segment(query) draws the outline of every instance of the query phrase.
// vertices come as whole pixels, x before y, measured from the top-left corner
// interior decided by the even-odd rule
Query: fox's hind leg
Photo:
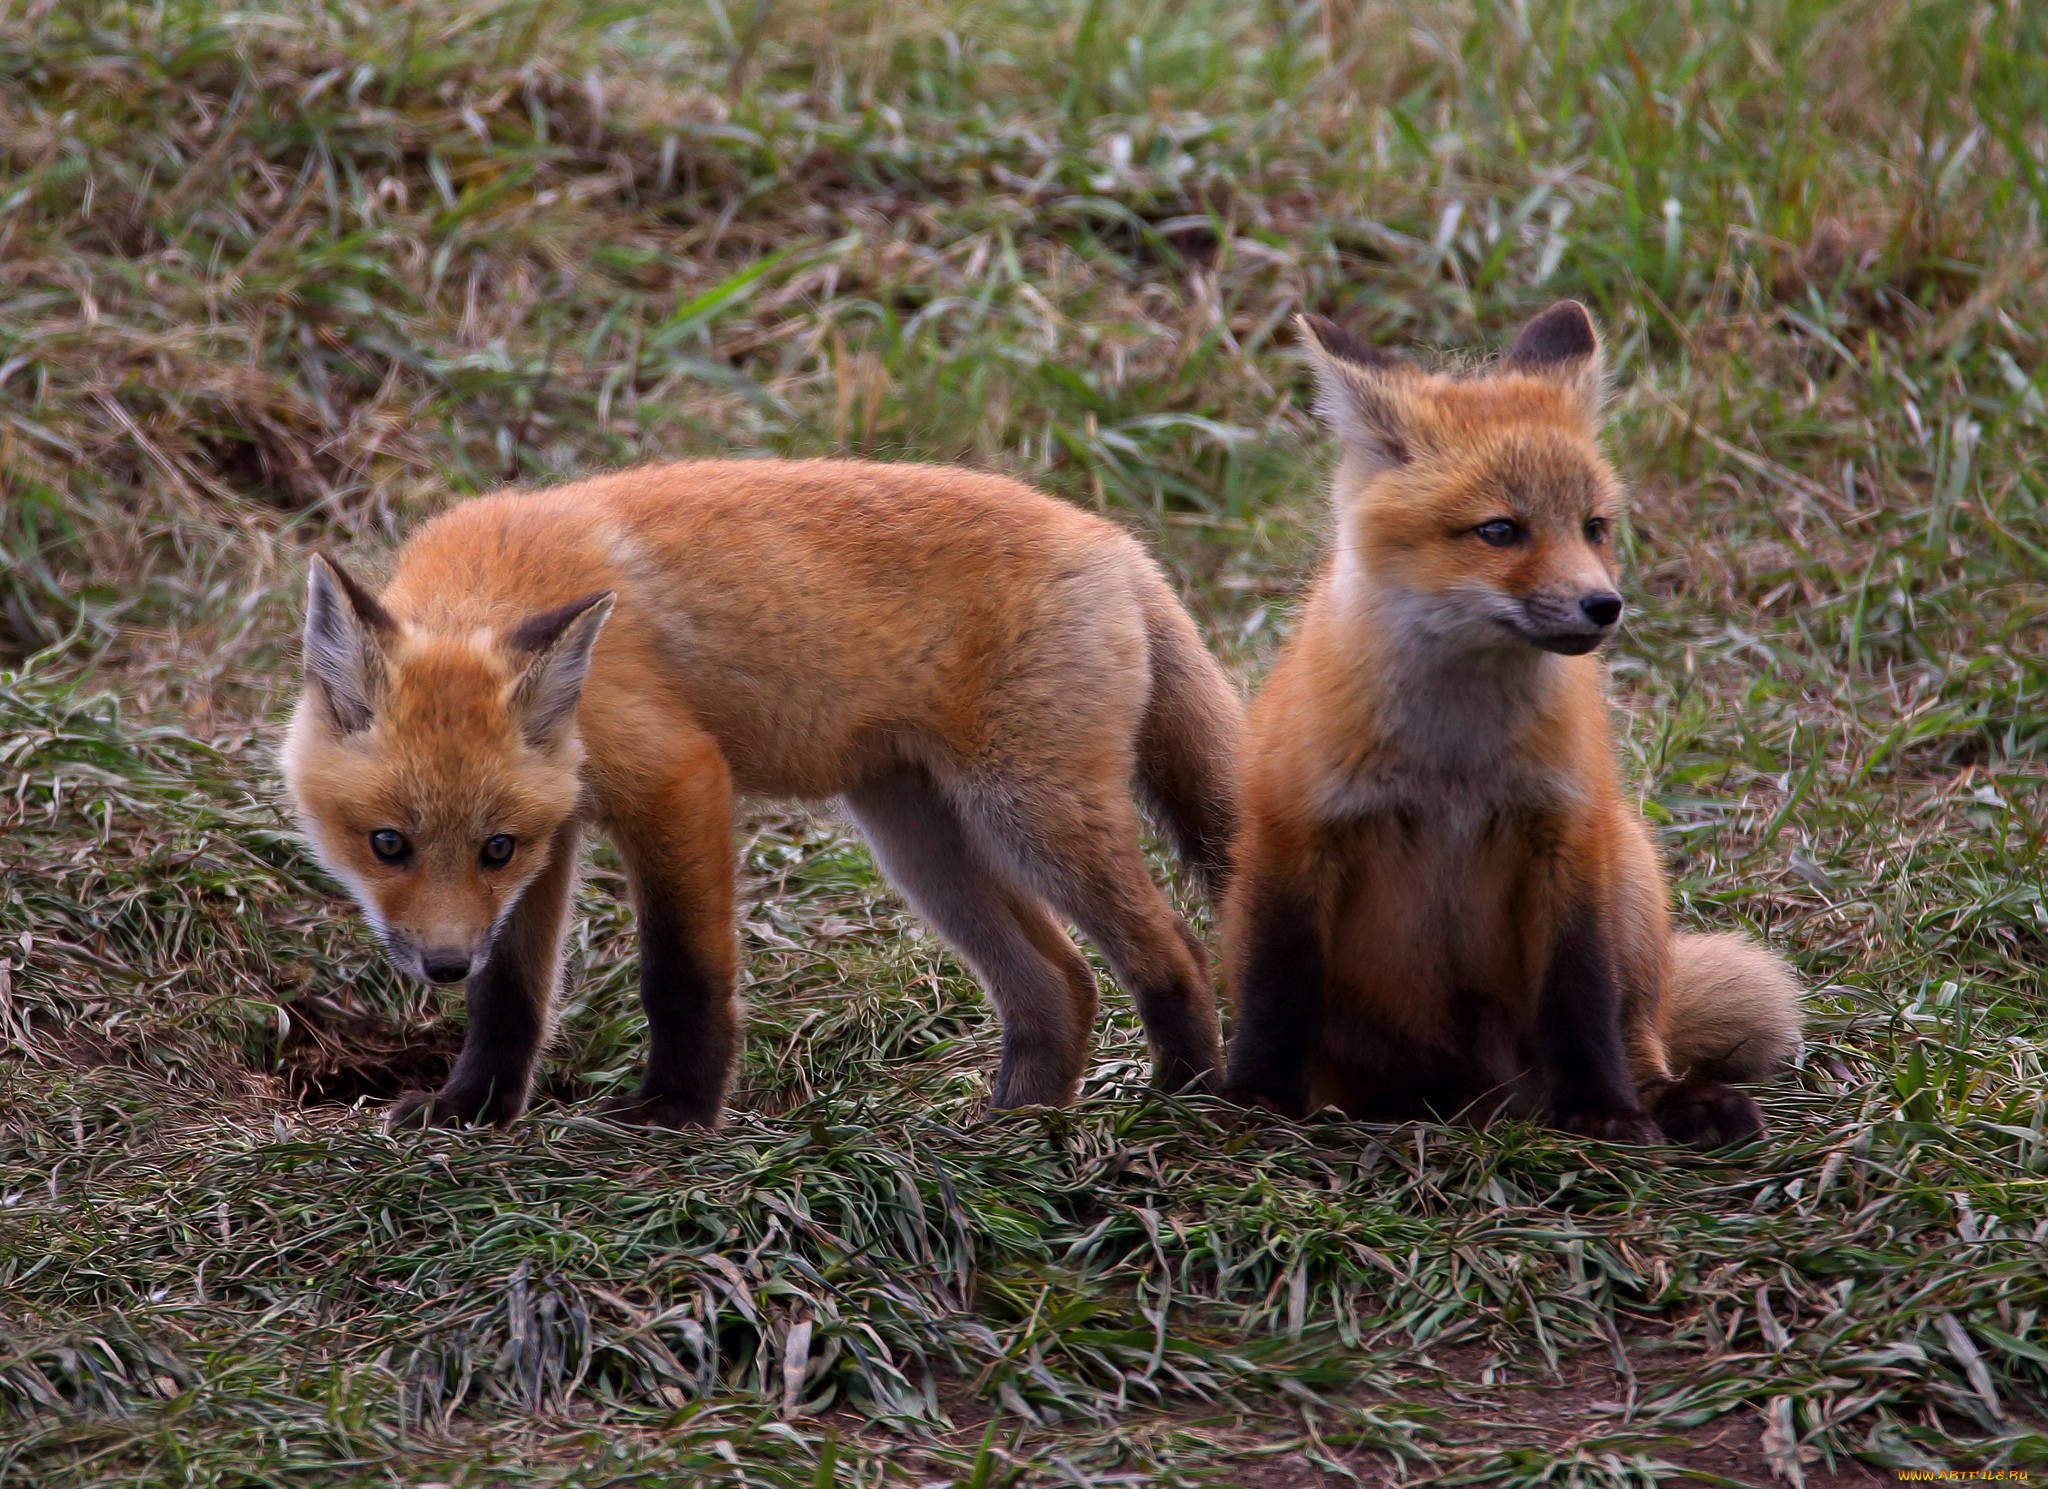
[[[1119,777],[1114,787],[1096,787],[1085,777],[1061,781],[983,778],[953,786],[980,849],[1040,893],[1098,947],[1136,1003],[1153,1050],[1156,1083],[1166,1090],[1209,1090],[1220,1060],[1217,1014],[1202,947],[1153,883],[1140,852],[1138,817]]]
[[[1006,882],[994,865],[977,852],[959,818],[924,772],[907,768],[846,793],[844,800],[865,834],[883,870],[922,915],[965,958],[995,1003],[1003,1028],[1003,1055],[991,1094],[991,1106],[1063,1105],[1072,1099],[1083,1074],[1096,1010],[1094,974],[1044,906]]]

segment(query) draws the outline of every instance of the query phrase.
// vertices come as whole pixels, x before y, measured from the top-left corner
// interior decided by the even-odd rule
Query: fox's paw
[[[1156,1065],[1152,1079],[1152,1089],[1164,1094],[1184,1096],[1212,1096],[1217,1094],[1222,1081],[1221,1072],[1213,1066],[1199,1067],[1177,1063],[1171,1066]]]
[[[1613,1108],[1580,1110],[1563,1116],[1558,1124],[1563,1131],[1613,1144],[1644,1146],[1661,1144],[1665,1139],[1658,1122],[1646,1113]]]
[[[1654,1099],[1653,1109],[1657,1122],[1670,1141],[1703,1151],[1737,1145],[1764,1135],[1767,1126],[1760,1108],[1750,1096],[1718,1081],[1690,1077],[1668,1087]]]
[[[524,1107],[523,1098],[499,1098],[490,1093],[474,1094],[451,1087],[436,1091],[416,1091],[404,1093],[389,1108],[384,1124],[387,1131],[434,1126],[458,1126],[485,1123],[502,1126],[515,1119]]]
[[[1064,1050],[1049,1050],[1020,1043],[1007,1045],[992,1084],[988,1106],[995,1111],[1029,1107],[1063,1107],[1073,1103],[1084,1068]]]
[[[1223,1083],[1223,1076],[1212,1029],[1208,1042],[1193,1037],[1179,1042],[1179,1047],[1156,1050],[1154,1055],[1151,1085],[1156,1092],[1179,1095],[1214,1095]]]
[[[677,1129],[710,1129],[717,1125],[718,1113],[715,1107],[707,1109],[702,1100],[687,1100],[681,1097],[634,1094],[611,1098],[599,1104],[598,1113],[608,1120],[627,1125],[647,1126]]]
[[[459,1125],[474,1120],[473,1115],[460,1113],[433,1091],[413,1091],[402,1094],[388,1109],[384,1124],[387,1131],[396,1132],[404,1129]]]
[[[1250,1110],[1289,1120],[1300,1120],[1306,1116],[1306,1100],[1292,1102],[1248,1086],[1223,1085],[1218,1093],[1223,1101]]]

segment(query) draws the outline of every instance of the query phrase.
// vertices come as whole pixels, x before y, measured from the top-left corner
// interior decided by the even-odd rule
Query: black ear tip
[[[1343,332],[1334,322],[1323,316],[1310,313],[1303,313],[1297,316],[1298,325],[1307,338],[1319,345],[1326,346],[1333,337],[1341,338]]]
[[[1384,369],[1399,366],[1399,360],[1395,356],[1358,338],[1329,319],[1319,315],[1305,313],[1299,316],[1300,325],[1308,339],[1326,355],[1359,366]]]
[[[1516,338],[1508,354],[1509,361],[1529,364],[1574,361],[1593,355],[1599,348],[1598,335],[1591,314],[1583,303],[1570,298],[1552,305],[1528,322]]]
[[[505,634],[506,643],[515,650],[530,652],[543,650],[554,645],[574,622],[594,610],[608,613],[616,592],[607,590],[590,594],[527,618]]]
[[[1591,314],[1585,304],[1575,299],[1567,299],[1558,302],[1544,311],[1537,319],[1546,322],[1557,332],[1567,332],[1581,337],[1589,349],[1598,337]]]
[[[348,606],[350,597],[346,576],[326,553],[317,551],[311,556],[306,575],[306,602],[309,615],[324,614]]]
[[[395,629],[397,623],[375,595],[325,551],[315,551],[309,564],[308,577],[309,599],[316,606],[338,593],[342,603],[373,631],[389,631]]]

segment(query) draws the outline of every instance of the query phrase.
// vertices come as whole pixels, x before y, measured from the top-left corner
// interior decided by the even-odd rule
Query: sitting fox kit
[[[890,878],[972,967],[997,1007],[1004,1034],[994,1105],[1066,1103],[1082,1077],[1097,1005],[1093,975],[1060,922],[1079,925],[1137,1001],[1164,1087],[1201,1087],[1218,1065],[1217,1022],[1202,949],[1152,882],[1140,852],[1133,779],[1191,865],[1220,887],[1233,826],[1239,702],[1151,559],[1112,524],[1004,479],[941,467],[763,460],[649,467],[536,494],[498,494],[457,505],[403,545],[391,583],[376,596],[324,558],[313,562],[305,627],[306,686],[283,752],[287,788],[318,855],[358,899],[395,966],[436,983],[466,982],[467,1040],[443,1088],[402,1098],[392,1120],[509,1121],[523,1110],[554,1005],[582,833],[605,831],[626,863],[636,916],[649,1055],[641,1088],[613,1108],[628,1121],[708,1125],[718,1120],[737,1053],[734,793],[843,799]]]
[[[1238,1006],[1226,1089],[1239,1097],[1294,1115],[1328,1104],[1362,1118],[1544,1116],[1569,1130],[1609,1140],[1719,1146],[1762,1132],[1760,1109],[1723,1081],[1760,1078],[1795,1059],[1801,1035],[1797,988],[1781,961],[1741,936],[1674,934],[1657,851],[1617,780],[1599,649],[1623,615],[1614,547],[1624,496],[1596,441],[1604,378],[1600,340],[1584,307],[1564,301],[1534,318],[1490,371],[1458,378],[1431,374],[1363,345],[1320,319],[1302,323],[1319,382],[1318,410],[1340,437],[1334,553],[1251,715],[1243,773],[1243,816],[1225,920],[1226,962]]]

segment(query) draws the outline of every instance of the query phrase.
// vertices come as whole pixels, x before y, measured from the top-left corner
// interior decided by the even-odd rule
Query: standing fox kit
[[[1600,340],[1584,307],[1565,301],[1537,316],[1490,371],[1461,379],[1430,374],[1364,346],[1320,319],[1301,322],[1319,381],[1318,411],[1340,437],[1335,552],[1252,712],[1243,770],[1243,815],[1225,919],[1226,961],[1238,1005],[1227,1085],[1235,1095],[1295,1114],[1330,1103],[1359,1118],[1527,1114],[1603,1140],[1720,1146],[1763,1131],[1756,1103],[1722,1082],[1762,1077],[1795,1059],[1801,1034],[1797,986],[1779,959],[1740,936],[1674,934],[1658,853],[1618,782],[1598,650],[1622,615],[1614,547],[1624,496],[1596,441],[1604,376]]]
[[[288,790],[319,857],[353,892],[398,968],[438,983],[467,982],[467,1040],[443,1088],[401,1098],[392,1120],[509,1121],[522,1111],[551,1019],[582,831],[604,830],[625,860],[636,914],[649,1055],[639,1093],[614,1105],[623,1118],[670,1126],[716,1122],[737,1053],[734,793],[843,799],[888,875],[973,968],[1001,1015],[1004,1050],[991,1097],[997,1107],[1070,1101],[1082,1076],[1096,1008],[1095,980],[1060,920],[1080,926],[1136,1000],[1165,1087],[1204,1085],[1219,1061],[1216,1017],[1202,949],[1153,884],[1139,849],[1133,778],[1184,856],[1217,889],[1228,862],[1240,704],[1150,558],[1114,525],[1002,478],[934,466],[760,460],[649,467],[537,494],[501,494],[461,503],[408,540],[381,596],[316,558],[304,631],[307,680],[282,757]]]

